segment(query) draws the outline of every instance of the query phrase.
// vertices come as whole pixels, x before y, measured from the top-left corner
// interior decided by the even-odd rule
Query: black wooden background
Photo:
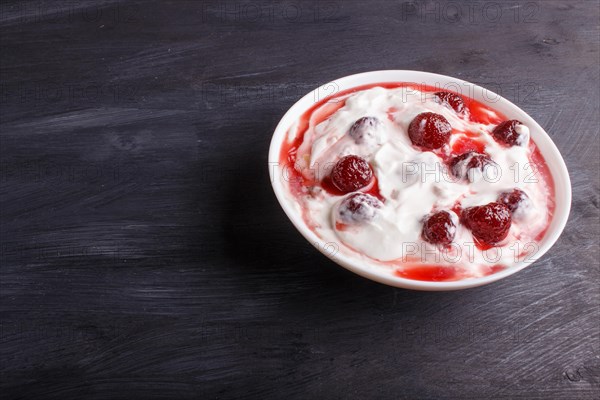
[[[1,1],[1,76],[1,363],[2,399],[484,399],[599,399],[600,393],[599,146],[599,2],[595,0],[503,1],[346,1],[336,0],[116,1]],[[331,263],[297,233],[276,202],[268,179],[267,152],[272,133],[280,117],[295,101],[315,87],[347,74],[380,69],[416,69],[451,75],[486,86],[518,104],[546,128],[565,157],[572,177],[574,199],[569,224],[555,247],[533,266],[496,284],[460,292],[428,293],[395,289],[362,279]]]

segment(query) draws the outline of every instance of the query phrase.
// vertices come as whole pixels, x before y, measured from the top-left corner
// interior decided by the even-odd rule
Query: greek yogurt
[[[400,276],[423,280],[455,280],[487,275],[508,267],[527,257],[535,257],[537,245],[551,221],[554,204],[553,183],[546,165],[530,135],[529,128],[467,97],[421,85],[398,83],[374,85],[345,93],[317,104],[288,133],[288,139],[281,152],[281,161],[287,165],[289,199],[299,208],[307,225],[323,240],[337,245],[340,251],[358,257],[374,268],[384,268]],[[488,235],[484,212],[498,209],[504,214],[490,225],[492,232]],[[437,242],[439,235],[425,233],[427,226],[444,229],[445,240]],[[441,212],[446,223],[433,225],[429,217]]]

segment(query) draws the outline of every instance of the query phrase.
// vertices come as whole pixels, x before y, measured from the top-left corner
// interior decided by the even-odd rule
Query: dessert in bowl
[[[570,182],[564,162],[550,138],[534,120],[513,104],[488,90],[454,78],[416,71],[380,71],[355,75],[337,80],[304,97],[289,110],[275,130],[269,154],[270,173],[274,190],[284,210],[301,233],[325,254],[344,267],[373,280],[399,287],[426,290],[452,290],[482,285],[503,278],[529,265],[549,249],[564,228],[570,207]],[[328,96],[318,96],[329,88]]]

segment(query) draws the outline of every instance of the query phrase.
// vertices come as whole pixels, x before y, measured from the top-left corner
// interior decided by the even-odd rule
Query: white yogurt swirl
[[[390,89],[375,87],[347,96],[345,105],[321,123],[310,123],[297,154],[296,168],[308,179],[319,182],[329,175],[332,167],[341,157],[352,154],[366,159],[373,168],[384,203],[371,220],[339,229],[336,208],[345,197],[331,194],[320,188],[314,188],[298,198],[308,223],[322,239],[339,243],[342,251],[364,258],[372,265],[401,265],[405,262],[442,265],[459,265],[474,277],[482,275],[493,265],[509,266],[517,262],[522,251],[535,250],[536,238],[548,225],[550,192],[542,177],[533,173],[528,129],[523,124],[517,128],[524,139],[518,146],[505,147],[495,141],[490,133],[495,126],[472,122],[467,115],[459,115],[452,109],[434,100],[435,95],[410,88]],[[483,251],[475,246],[471,232],[457,221],[456,234],[452,246],[445,249],[425,242],[421,237],[423,218],[434,211],[450,210],[459,203],[463,208],[487,204],[496,200],[501,193],[516,189],[524,190],[529,197],[525,213],[522,209],[513,219],[508,237],[491,250]],[[437,154],[414,147],[407,133],[410,122],[422,112],[431,112],[443,115],[454,128],[449,145],[442,149],[442,153],[448,155],[455,141],[465,138],[464,131],[486,146],[484,150],[496,164],[491,168],[469,171],[469,180],[459,180],[448,171],[445,163]],[[369,128],[367,135],[356,141],[348,132],[353,124],[362,117],[374,117],[380,122]]]

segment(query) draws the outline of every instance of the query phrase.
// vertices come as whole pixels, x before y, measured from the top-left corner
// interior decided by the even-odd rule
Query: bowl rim
[[[355,74],[336,79],[318,87],[308,93],[291,106],[282,117],[274,131],[270,144],[268,158],[269,175],[272,187],[283,210],[298,231],[323,254],[339,265],[363,277],[387,285],[407,289],[430,291],[448,291],[465,289],[489,284],[515,274],[540,259],[556,242],[562,233],[568,220],[572,198],[571,182],[566,164],[556,145],[546,131],[527,113],[509,100],[486,88],[461,79],[429,72],[412,70],[381,70]],[[371,267],[361,266],[361,259],[343,254],[329,254],[326,250],[328,244],[307,226],[302,216],[286,199],[285,188],[278,175],[281,147],[290,127],[314,104],[336,95],[340,91],[344,91],[365,85],[404,82],[431,85],[445,83],[460,84],[468,87],[473,91],[469,96],[487,105],[491,105],[490,101],[476,97],[475,93],[484,92],[495,97],[494,110],[500,104],[509,109],[510,114],[520,114],[514,119],[520,119],[528,125],[536,127],[535,131],[540,133],[535,137],[535,142],[544,158],[554,180],[555,194],[555,208],[553,218],[545,235],[535,255],[535,259],[523,260],[508,268],[490,275],[476,278],[469,278],[457,281],[422,281],[403,278],[390,273],[385,269],[376,270]],[[334,93],[319,98],[322,91],[328,93],[333,87]]]

